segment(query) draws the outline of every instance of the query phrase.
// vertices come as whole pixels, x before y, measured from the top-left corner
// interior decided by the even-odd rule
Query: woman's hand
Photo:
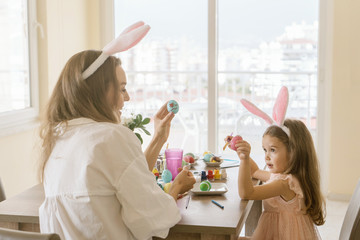
[[[167,109],[167,103],[165,103],[159,110],[154,117],[154,137],[164,144],[167,140],[170,132],[171,122],[175,115],[173,112],[168,112]]]
[[[169,192],[172,196],[173,194],[176,196],[175,200],[177,197],[177,195],[180,194],[184,193],[188,191],[193,188],[193,184],[194,185],[196,181],[193,175],[188,169],[184,168],[175,178],[173,182],[170,190]]]
[[[235,143],[236,149],[236,151],[241,161],[242,160],[248,160],[251,158],[249,157],[251,150],[251,145],[247,142],[243,140],[239,140],[241,141],[237,141],[236,145]]]

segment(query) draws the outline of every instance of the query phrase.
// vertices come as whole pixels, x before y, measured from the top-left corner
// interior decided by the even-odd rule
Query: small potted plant
[[[148,135],[151,135],[149,131],[147,129],[146,131],[145,125],[146,125],[150,122],[150,118],[144,118],[144,120],[141,114],[134,115],[136,114],[131,114],[131,117],[129,118],[122,118],[122,124],[132,130],[138,138],[140,140],[141,144],[143,144],[143,140],[140,134],[141,133],[135,132],[135,129],[139,129],[143,132]]]

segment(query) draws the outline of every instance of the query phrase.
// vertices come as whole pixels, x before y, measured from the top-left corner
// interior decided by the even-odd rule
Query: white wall
[[[42,39],[38,33],[39,45],[39,53],[40,111],[42,112],[56,82],[61,70],[68,59],[74,54],[80,51],[91,48],[99,49],[99,18],[98,14],[99,4],[100,0],[37,0],[37,8],[38,22],[42,24],[44,29],[45,37]],[[7,197],[10,197],[37,183],[38,183],[36,172],[40,140],[37,129],[31,130],[0,138],[0,177],[3,183]]]
[[[332,111],[331,116],[331,136],[330,143],[329,182],[329,194],[337,198],[337,195],[351,195],[360,176],[360,83],[360,30],[359,26],[360,20],[360,16],[358,12],[360,8],[360,1],[346,0],[334,0],[333,52],[332,60],[333,64],[332,70],[333,78],[331,106]]]

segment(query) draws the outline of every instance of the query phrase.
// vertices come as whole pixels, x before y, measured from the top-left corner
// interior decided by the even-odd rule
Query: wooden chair
[[[360,239],[360,179],[353,194],[348,207],[343,223],[341,230],[339,239],[342,240],[356,240]]]
[[[0,180],[0,202],[6,199],[5,193],[2,183],[0,178]]]
[[[21,231],[3,228],[0,228],[0,239],[3,240],[61,240],[58,234],[53,233],[49,234],[45,234],[32,232]]]

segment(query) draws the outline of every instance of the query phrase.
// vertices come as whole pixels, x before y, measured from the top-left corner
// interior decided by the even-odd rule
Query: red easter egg
[[[183,160],[186,162],[190,163],[194,163],[195,160],[194,159],[191,155],[187,155],[183,157]]]
[[[230,148],[234,150],[235,151],[236,151],[236,147],[235,146],[236,142],[243,139],[241,136],[237,135],[238,136],[233,137],[230,143]]]

